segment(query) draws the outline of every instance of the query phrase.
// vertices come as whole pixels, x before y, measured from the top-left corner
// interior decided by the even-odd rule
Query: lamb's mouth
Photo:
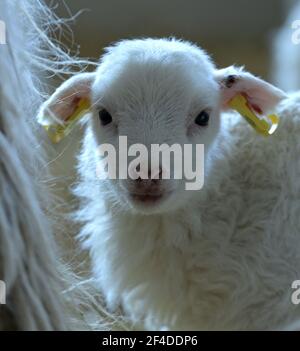
[[[170,195],[170,192],[150,193],[132,193],[131,191],[130,196],[130,198],[136,203],[144,205],[155,205],[164,200]]]

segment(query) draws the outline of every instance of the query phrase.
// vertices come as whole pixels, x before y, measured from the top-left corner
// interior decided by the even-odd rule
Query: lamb
[[[289,95],[240,68],[232,67],[218,70],[205,52],[191,43],[174,39],[141,39],[122,41],[107,49],[95,72],[78,74],[63,83],[42,106],[38,115],[40,123],[49,124],[53,118],[65,122],[76,108],[79,99],[88,98],[91,102],[91,109],[78,162],[79,181],[73,191],[81,198],[81,205],[75,217],[84,223],[79,237],[83,242],[83,247],[90,250],[95,277],[110,309],[115,309],[120,305],[133,322],[148,329],[190,330],[223,329],[227,330],[280,329],[300,319],[300,308],[291,302],[292,284],[300,275],[299,233],[300,225],[300,186],[297,178],[300,170],[299,154],[300,148],[299,131],[300,94]],[[105,165],[97,150],[102,143],[112,144],[117,150],[118,136],[127,136],[129,144],[142,143],[148,147],[152,144],[205,144],[205,186],[199,191],[186,191],[184,186],[185,179],[134,179],[98,180],[95,169]],[[274,135],[268,138],[258,135],[240,116],[229,109],[228,101],[239,92],[245,94],[251,106],[262,113],[274,108],[281,118],[280,127]],[[161,175],[164,165],[155,170]]]

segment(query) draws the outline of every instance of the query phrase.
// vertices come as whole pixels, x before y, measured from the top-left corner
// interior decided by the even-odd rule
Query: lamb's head
[[[192,145],[192,156],[189,161],[195,168],[199,165],[197,158],[203,157],[196,152],[196,144],[204,144],[204,169],[210,157],[220,124],[220,112],[236,93],[246,93],[253,108],[263,111],[277,103],[282,97],[282,92],[265,82],[240,69],[232,67],[218,71],[205,52],[190,43],[175,40],[155,39],[139,40],[123,41],[115,46],[109,48],[103,57],[96,72],[92,73],[81,73],[66,81],[42,107],[38,118],[43,119],[51,113],[62,120],[67,120],[76,108],[79,99],[87,98],[91,101],[92,109],[91,125],[96,145],[113,145],[117,156],[119,152],[119,136],[126,136],[128,147],[138,144],[144,146],[145,150],[149,151],[147,160],[137,152],[138,162],[128,159],[128,179],[120,179],[98,180],[105,183],[104,197],[107,193],[120,203],[121,207],[145,213],[152,213],[170,210],[183,206],[196,193],[186,189],[186,184],[191,181],[183,171],[181,179],[174,179],[176,160],[172,156],[170,164],[164,164],[163,159],[154,163],[151,152],[151,145],[162,144],[179,147],[182,153],[174,156],[181,159],[186,145]],[[119,174],[120,165],[117,165],[117,179]],[[199,174],[202,168],[196,172],[199,180]],[[183,167],[186,162],[183,156]],[[104,158],[98,154],[99,159]]]

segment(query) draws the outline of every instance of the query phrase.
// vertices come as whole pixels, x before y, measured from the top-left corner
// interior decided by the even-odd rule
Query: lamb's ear
[[[47,125],[51,124],[55,121],[58,122],[62,122],[67,121],[70,116],[74,113],[81,99],[90,99],[91,87],[94,81],[95,77],[95,73],[81,73],[72,77],[66,81],[60,86],[48,100],[43,103],[40,109],[37,117],[39,123],[43,125]]]
[[[240,94],[247,96],[248,102],[255,111],[259,113],[265,113],[270,110],[286,97],[285,93],[279,89],[263,80],[240,68],[232,66],[227,68],[218,70],[215,72],[215,76],[220,86],[221,92],[221,100],[222,108],[228,108],[228,103],[235,95]]]

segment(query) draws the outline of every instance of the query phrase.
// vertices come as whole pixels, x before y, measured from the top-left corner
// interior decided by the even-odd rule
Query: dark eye
[[[209,121],[209,113],[207,111],[203,110],[196,118],[195,120],[195,124],[199,125],[200,126],[207,126]]]
[[[99,111],[99,118],[102,125],[104,126],[112,122],[112,117],[108,111],[104,109]]]

